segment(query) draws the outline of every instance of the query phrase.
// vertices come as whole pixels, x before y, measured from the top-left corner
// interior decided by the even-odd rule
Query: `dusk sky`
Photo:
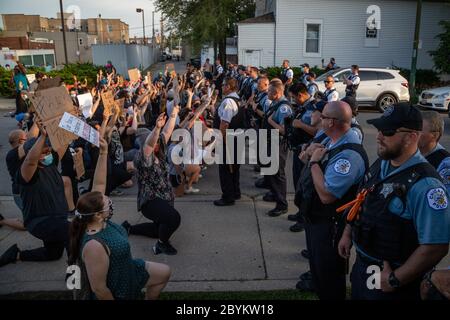
[[[142,37],[142,15],[136,12],[136,8],[143,8],[145,16],[145,25],[146,37],[151,36],[152,30],[152,12],[154,9],[153,0],[63,0],[64,12],[70,6],[76,5],[80,8],[81,18],[94,18],[101,14],[103,18],[116,18],[120,19],[129,25],[129,32],[130,38],[135,36]],[[0,0],[0,14],[16,13],[29,14],[37,14],[43,16],[56,18],[56,13],[60,11],[59,0],[4,0]],[[159,26],[160,12],[155,12],[155,30],[159,30]],[[2,21],[0,18],[0,24],[2,27]]]

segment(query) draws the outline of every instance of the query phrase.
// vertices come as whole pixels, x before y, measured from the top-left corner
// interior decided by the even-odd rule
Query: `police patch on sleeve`
[[[288,113],[288,106],[286,105],[282,105],[280,108],[280,112],[283,113]]]
[[[428,204],[431,208],[435,210],[439,210],[446,209],[448,206],[448,200],[445,191],[441,188],[436,188],[428,191],[427,196]]]
[[[450,169],[443,169],[439,171],[439,175],[441,176],[444,181],[445,186],[446,185],[450,184]]]
[[[348,160],[344,159],[340,159],[335,163],[334,168],[335,172],[345,175],[349,173],[350,172],[351,164]]]

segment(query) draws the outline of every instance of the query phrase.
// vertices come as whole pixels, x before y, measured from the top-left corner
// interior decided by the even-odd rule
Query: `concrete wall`
[[[415,24],[416,6],[416,1],[380,0],[361,0],[357,1],[347,0],[322,0],[314,2],[303,0],[277,0],[276,29],[276,65],[280,65],[283,59],[289,59],[294,67],[306,62],[312,65],[321,66],[323,58],[326,64],[331,57],[335,57],[339,66],[347,66],[353,64],[358,64],[363,66],[386,67],[393,65],[410,68]],[[418,62],[418,68],[432,69],[433,63],[428,51],[433,50],[438,46],[438,40],[434,37],[442,31],[438,21],[450,19],[450,4],[441,2],[423,2],[422,23],[420,37],[422,47],[419,51]],[[305,38],[305,19],[316,19],[322,22],[322,49],[319,55],[312,57],[304,54]],[[379,46],[369,48],[366,44],[366,21],[369,16],[366,11],[370,5],[378,5],[381,10],[381,30],[379,30]],[[253,31],[250,35],[245,35],[246,39],[257,37],[262,33]],[[260,40],[261,46],[265,43]]]
[[[93,63],[97,65],[105,65],[109,59],[116,68],[118,73],[128,77],[128,69],[136,68],[145,69],[155,63],[159,57],[159,48],[155,48],[155,50],[150,46],[127,44],[112,44],[108,45],[92,45]]]
[[[88,40],[88,34],[81,32],[66,32],[66,38],[68,61],[70,63],[78,63],[76,62],[84,63],[93,61],[92,56],[92,50]],[[34,38],[46,38],[54,41],[56,55],[56,59],[58,66],[65,63],[63,38],[62,32],[34,32],[33,35]],[[78,46],[77,44],[80,38],[83,43]],[[79,51],[80,55],[78,56],[76,51]]]
[[[238,60],[240,64],[246,64],[245,55],[246,50],[259,50],[261,53],[261,62],[260,66],[265,67],[274,65],[274,37],[275,23],[255,23],[253,24],[238,24]]]

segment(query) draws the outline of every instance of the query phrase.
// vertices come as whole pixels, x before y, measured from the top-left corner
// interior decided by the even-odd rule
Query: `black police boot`
[[[288,212],[288,209],[286,208],[280,208],[276,207],[268,212],[268,216],[273,217],[277,217]]]
[[[297,222],[288,229],[292,232],[300,232],[304,231],[304,227],[302,223],[298,222]]]
[[[231,206],[235,204],[235,201],[233,200],[231,201],[225,200],[221,198],[222,199],[216,200],[213,202],[215,206]]]
[[[255,187],[260,188],[266,189],[270,189],[270,187],[265,181],[264,177],[262,178],[260,178],[255,181]]]
[[[290,221],[294,221],[294,222],[298,221],[300,216],[300,212],[295,213],[297,214],[292,214],[288,215],[288,220]]]
[[[272,192],[270,192],[266,193],[263,197],[263,201],[268,202],[276,202],[276,200]]]
[[[315,293],[316,290],[315,289],[314,282],[311,280],[300,280],[296,285],[296,289],[297,289],[304,292],[310,292]]]
[[[304,249],[301,251],[301,256],[306,259],[309,260],[310,257],[309,252],[308,250]]]
[[[299,279],[302,280],[312,280],[312,273],[310,270],[300,275]]]

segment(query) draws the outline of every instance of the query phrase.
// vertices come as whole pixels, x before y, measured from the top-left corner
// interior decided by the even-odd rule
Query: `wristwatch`
[[[400,281],[396,277],[394,272],[391,272],[389,276],[388,281],[389,285],[393,288],[399,288],[400,286]]]

